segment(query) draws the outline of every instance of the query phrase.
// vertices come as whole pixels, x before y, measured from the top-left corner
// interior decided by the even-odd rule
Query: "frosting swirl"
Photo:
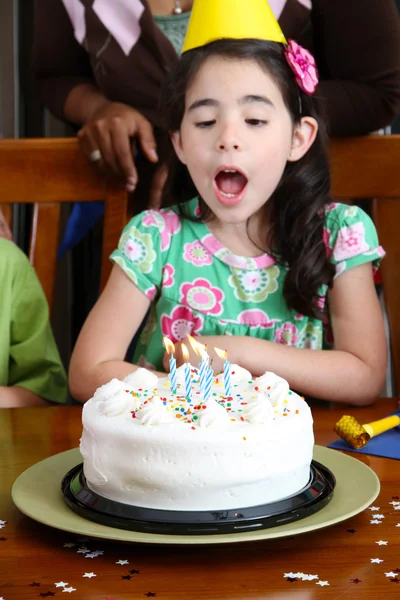
[[[252,380],[252,376],[250,372],[236,364],[231,364],[231,380],[232,384],[236,384],[244,381],[249,382]]]
[[[96,389],[93,398],[97,401],[101,402],[107,400],[111,396],[122,390],[123,386],[123,382],[116,378],[113,378],[112,380]]]
[[[119,390],[118,392],[111,396],[101,401],[98,408],[100,413],[105,415],[108,417],[115,417],[123,413],[128,410],[133,409],[132,396],[127,392],[123,390]]]
[[[153,396],[151,400],[142,406],[136,415],[139,418],[142,425],[158,425],[173,422],[173,415],[170,409],[165,406],[159,396]]]
[[[129,386],[132,390],[138,388],[151,389],[155,388],[158,384],[159,379],[156,374],[144,368],[139,368],[125,377],[123,381]]]
[[[200,409],[196,413],[198,417],[198,422],[201,427],[215,428],[227,426],[230,422],[230,419],[226,409],[213,399],[211,399],[206,402],[205,407]]]
[[[265,372],[262,376],[255,379],[253,388],[258,387],[262,391],[267,394],[269,394],[270,399],[273,404],[280,404],[287,399],[288,394],[290,390],[288,382],[284,379],[278,376],[271,372]]]
[[[253,424],[266,424],[272,421],[274,414],[273,408],[270,400],[264,393],[259,393],[253,398],[249,401],[243,412],[245,419],[249,422]]]

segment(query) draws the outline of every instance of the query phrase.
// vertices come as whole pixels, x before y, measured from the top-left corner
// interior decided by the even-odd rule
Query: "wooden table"
[[[242,599],[261,600],[284,600],[289,597],[295,600],[328,599],[400,598],[400,526],[400,514],[390,502],[400,500],[400,461],[369,456],[352,454],[372,468],[381,480],[381,493],[374,503],[384,517],[379,525],[370,524],[372,512],[368,509],[359,515],[332,527],[294,537],[228,545],[194,546],[153,546],[97,540],[80,541],[77,536],[42,525],[21,514],[13,504],[10,493],[14,481],[24,470],[38,461],[78,445],[81,431],[81,407],[57,407],[53,408],[0,409],[0,520],[7,522],[0,530],[0,600],[27,600],[45,597],[62,597],[68,593],[78,600],[116,600],[154,597],[158,600]],[[369,422],[382,417],[397,409],[397,399],[381,399],[372,407],[358,409],[321,403],[312,404],[315,426],[316,443],[325,446],[337,437],[332,430],[334,424],[342,414],[352,414],[362,422]],[[304,580],[283,575],[289,573],[318,574],[319,580]],[[101,550],[103,554],[87,559],[85,553],[77,551],[85,546],[92,551]],[[385,572],[396,572],[396,577],[386,577]],[[85,573],[95,573],[96,577],[84,577]],[[329,585],[320,586],[318,582],[328,581]],[[370,562],[377,558],[385,562]],[[389,543],[377,545],[381,540]],[[116,564],[126,560],[129,564]],[[56,583],[69,585],[56,587]]]

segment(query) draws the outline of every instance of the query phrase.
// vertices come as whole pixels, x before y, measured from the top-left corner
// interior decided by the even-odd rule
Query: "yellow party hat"
[[[258,39],[269,41],[280,42],[286,44],[286,40],[267,0],[194,0],[192,11],[182,53],[204,45],[216,40],[228,38],[239,39]]]

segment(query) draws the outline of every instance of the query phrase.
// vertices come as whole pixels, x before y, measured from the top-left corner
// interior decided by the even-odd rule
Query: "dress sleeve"
[[[331,204],[326,209],[326,227],[324,233],[327,252],[331,260],[336,267],[336,277],[347,270],[365,263],[371,262],[374,271],[376,271],[385,252],[379,243],[375,226],[372,220],[363,210],[356,206],[349,206],[341,204]]]
[[[44,103],[57,118],[65,121],[64,110],[65,101],[73,88],[82,83],[94,83],[89,57],[86,51],[76,40],[70,19],[64,6],[60,0],[35,0],[34,9],[34,37],[32,53],[32,69]]]
[[[42,288],[33,269],[24,256],[24,260],[19,262],[12,293],[12,304],[10,340],[9,374],[8,385],[24,387],[46,400],[61,403],[66,402],[67,388],[66,376],[50,326],[48,305]]]
[[[117,249],[111,255],[111,260],[118,265],[137,287],[152,301],[161,288],[163,276],[163,267],[164,261],[163,254],[164,250],[163,240],[166,234],[167,221],[163,213],[158,211],[148,210],[132,218],[121,235]]]
[[[345,136],[365,134],[374,131],[391,123],[400,109],[400,20],[394,0],[313,0],[312,19],[316,59],[324,76],[317,93],[320,98],[328,123],[328,128],[330,136]]]

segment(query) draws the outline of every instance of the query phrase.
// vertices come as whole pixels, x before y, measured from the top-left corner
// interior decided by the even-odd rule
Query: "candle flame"
[[[214,348],[214,349],[216,353],[219,357],[220,358],[224,360],[227,360],[228,353],[227,350],[222,350],[215,347]]]
[[[189,352],[185,344],[183,343],[182,342],[181,346],[183,357],[186,363],[187,362],[189,361]]]
[[[196,355],[202,357],[200,358],[204,358],[207,357],[206,348],[206,346],[196,341],[195,338],[190,335],[187,335],[188,340],[192,348],[196,354]]]
[[[173,343],[168,337],[164,336],[163,339],[164,346],[167,352],[172,356],[173,356],[175,351],[175,347]]]

